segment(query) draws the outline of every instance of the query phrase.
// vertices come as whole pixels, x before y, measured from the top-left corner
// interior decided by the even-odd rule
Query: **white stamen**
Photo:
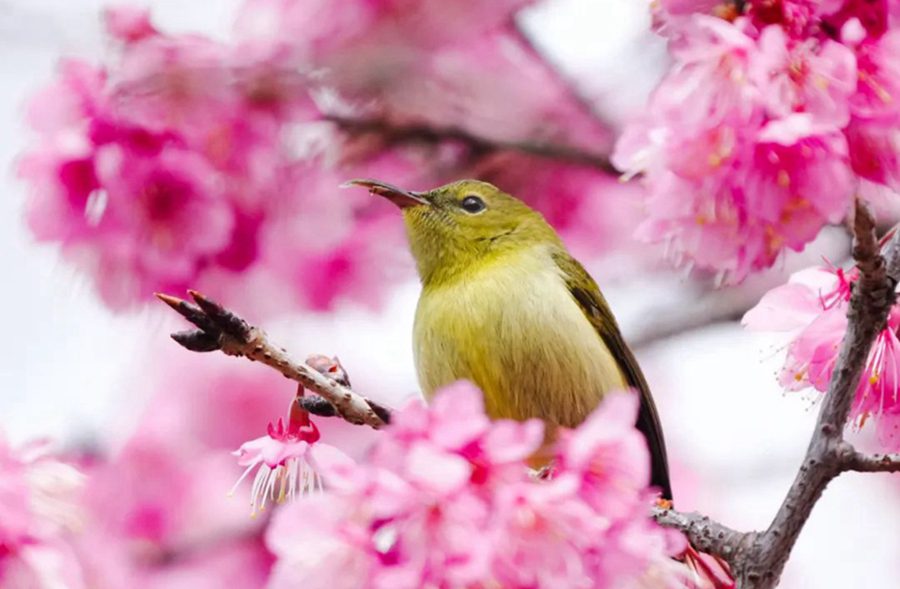
[[[251,512],[254,516],[257,512],[264,511],[268,503],[281,503],[292,500],[301,495],[314,492],[322,491],[324,487],[320,476],[301,458],[290,458],[285,463],[272,468],[260,461],[249,466],[239,480],[232,493],[249,472],[259,466],[250,493]]]

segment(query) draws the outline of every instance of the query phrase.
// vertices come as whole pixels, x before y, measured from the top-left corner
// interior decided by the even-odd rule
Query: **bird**
[[[651,458],[651,484],[659,490],[662,499],[672,499],[666,448],[659,416],[645,377],[597,283],[566,248],[557,233],[539,212],[490,183],[466,178],[420,193],[372,179],[355,179],[343,185],[365,187],[373,194],[386,198],[401,209],[409,244],[422,286],[415,314],[413,340],[416,373],[426,401],[444,386],[461,379],[469,380],[483,390],[486,414],[493,419],[542,419],[551,438],[560,428],[574,428],[584,421],[610,391],[631,388],[641,397],[636,426],[645,437]]]

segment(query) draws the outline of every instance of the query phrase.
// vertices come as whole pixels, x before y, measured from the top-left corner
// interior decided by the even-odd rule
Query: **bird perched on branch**
[[[484,391],[486,411],[492,418],[543,419],[551,435],[558,426],[575,427],[581,423],[610,390],[632,387],[642,396],[637,426],[646,438],[652,459],[651,482],[668,499],[672,499],[665,446],[657,412],[646,381],[597,284],[565,248],[555,231],[538,212],[489,183],[466,179],[425,192],[413,192],[373,180],[352,180],[348,184],[364,187],[401,207],[411,248],[423,286],[416,312],[414,334],[416,368],[424,394],[429,397],[440,387],[460,379],[469,379]]]

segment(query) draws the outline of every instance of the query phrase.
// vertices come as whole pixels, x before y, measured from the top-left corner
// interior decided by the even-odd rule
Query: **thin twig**
[[[219,350],[228,355],[245,357],[253,361],[258,361],[277,370],[286,377],[300,383],[306,388],[319,395],[332,406],[336,415],[351,423],[359,425],[365,424],[377,429],[383,427],[390,419],[390,410],[374,401],[358,394],[340,381],[349,383],[343,370],[333,373],[320,362],[321,356],[311,357],[310,363],[298,362],[290,358],[285,350],[272,344],[263,330],[251,325],[241,317],[196,291],[189,291],[195,304],[164,294],[157,294],[158,298],[199,328],[173,334],[173,339],[188,350],[205,352]]]

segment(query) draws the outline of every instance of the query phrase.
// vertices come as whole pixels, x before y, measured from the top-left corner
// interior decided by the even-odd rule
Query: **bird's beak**
[[[431,203],[424,197],[423,193],[404,190],[392,185],[378,181],[367,179],[355,179],[347,181],[341,187],[359,186],[367,188],[371,194],[375,194],[386,198],[402,209],[420,205],[428,205]]]

